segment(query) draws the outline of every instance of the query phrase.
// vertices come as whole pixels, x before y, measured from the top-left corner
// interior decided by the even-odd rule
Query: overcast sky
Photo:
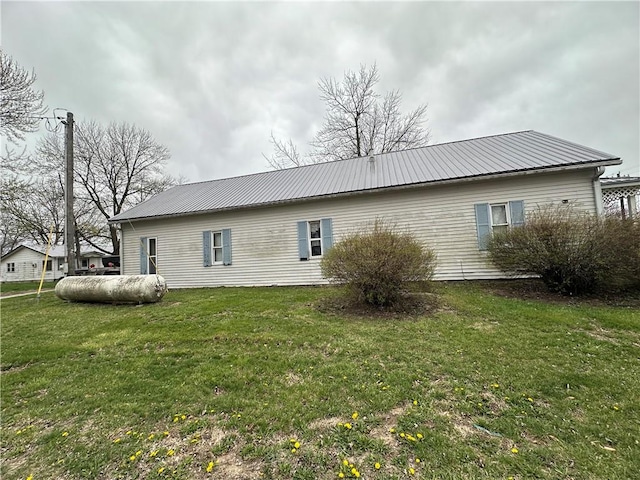
[[[405,112],[427,102],[432,144],[532,129],[620,156],[625,163],[606,172],[640,176],[640,15],[638,2],[521,3],[451,2],[371,3],[81,2],[9,2],[1,2],[1,47],[23,66],[36,71],[38,88],[44,90],[47,105],[72,110],[77,120],[128,121],[148,130],[172,152],[167,171],[195,182],[269,170],[262,154],[271,155],[270,132],[281,138],[292,138],[303,153],[322,120],[325,108],[318,96],[317,81],[323,77],[342,78],[344,71],[377,62],[380,78],[380,93],[396,88],[402,92]]]

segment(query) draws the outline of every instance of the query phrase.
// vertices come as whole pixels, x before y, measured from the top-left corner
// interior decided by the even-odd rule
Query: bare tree
[[[388,91],[382,98],[374,89],[380,79],[376,64],[371,67],[361,66],[359,72],[347,71],[341,83],[332,78],[322,78],[318,84],[321,99],[327,104],[324,123],[313,139],[308,157],[301,157],[291,139],[285,142],[277,139],[271,134],[271,142],[274,148],[274,152],[271,157],[265,157],[272,168],[278,169],[312,163],[338,160],[425,146],[429,140],[429,132],[424,127],[427,105],[421,105],[404,116],[401,112],[400,107],[402,96],[398,90]]]
[[[12,57],[0,49],[0,120],[0,132],[12,143],[24,139],[24,134],[37,131],[40,117],[46,113],[46,109],[43,105],[44,93],[32,87],[37,77],[34,71],[29,72],[16,63]]]
[[[168,149],[157,142],[148,131],[127,123],[112,123],[105,127],[95,122],[79,122],[75,124],[74,141],[74,169],[77,228],[79,237],[97,248],[104,249],[102,240],[108,239],[111,253],[118,254],[120,243],[116,226],[107,224],[106,220],[164,190],[179,181],[164,173],[164,166],[170,155]],[[59,135],[51,134],[43,138],[38,149],[40,156],[35,165],[39,174],[48,175],[62,169],[64,142]]]

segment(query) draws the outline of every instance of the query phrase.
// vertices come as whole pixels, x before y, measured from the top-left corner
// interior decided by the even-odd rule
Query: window
[[[15,273],[15,263],[13,262],[11,263],[7,263],[7,273]]]
[[[232,263],[231,229],[223,229],[216,231],[203,231],[203,266],[208,267],[214,265],[231,265]]]
[[[140,240],[140,273],[144,275],[149,274],[157,274],[157,239],[153,237],[148,238],[143,236]]]
[[[333,242],[332,229],[332,218],[323,218],[325,219],[306,221],[299,221],[297,225],[298,229],[298,240],[299,260],[305,260],[315,257],[320,257],[331,247]]]
[[[308,221],[309,235],[309,244],[310,248],[311,256],[321,256],[322,254],[321,226],[320,221]]]
[[[45,268],[45,263],[43,259],[42,265],[45,270],[45,271],[49,272],[52,271],[52,260],[47,260],[46,263],[46,268]]]
[[[147,250],[148,254],[148,274],[157,274],[157,238],[148,238],[148,246]]]
[[[524,202],[521,200],[494,204],[484,203],[474,204],[478,245],[478,249],[482,251],[487,250],[489,240],[494,232],[506,231],[510,227],[524,225]]]
[[[222,263],[223,250],[222,241],[222,232],[212,232],[212,244],[213,254],[212,256],[214,264],[218,264]]]
[[[81,267],[84,268],[88,268],[88,259],[82,259],[81,262]]]
[[[506,231],[508,229],[509,223],[507,220],[507,204],[493,204],[490,206],[491,210],[491,215],[492,229],[493,233],[502,232]]]

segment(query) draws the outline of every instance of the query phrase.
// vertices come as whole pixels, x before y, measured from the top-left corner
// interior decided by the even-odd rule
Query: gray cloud
[[[640,175],[640,98],[639,3],[359,3],[63,2],[40,3],[2,2],[2,47],[24,66],[35,70],[49,106],[71,109],[78,119],[133,122],[149,131],[172,151],[169,171],[197,181],[266,170],[262,153],[270,154],[269,134],[292,138],[304,152],[324,113],[316,85],[321,76],[341,77],[344,71],[377,61],[381,76],[381,89],[400,89],[407,111],[420,103],[429,103],[428,118],[435,143],[532,128],[623,157],[623,173]]]

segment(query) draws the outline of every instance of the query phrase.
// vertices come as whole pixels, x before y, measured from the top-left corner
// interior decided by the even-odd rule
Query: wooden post
[[[67,269],[67,275],[71,276],[75,275],[76,264],[74,248],[75,244],[74,240],[75,236],[74,206],[73,187],[74,176],[73,141],[73,125],[74,127],[73,113],[67,111],[67,119],[65,123],[65,220],[65,241]]]

